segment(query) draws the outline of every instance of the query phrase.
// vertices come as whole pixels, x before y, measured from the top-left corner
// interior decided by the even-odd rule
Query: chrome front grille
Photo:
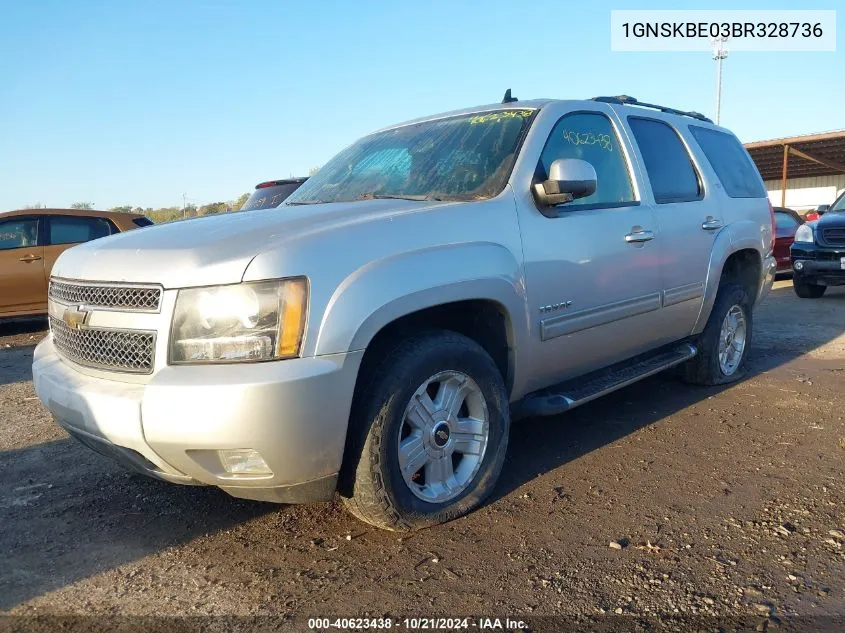
[[[51,316],[49,320],[54,344],[60,355],[82,366],[105,370],[141,374],[149,374],[153,371],[156,333],[151,331],[96,328],[90,327],[72,328],[63,321]]]
[[[105,284],[51,280],[49,287],[49,298],[53,299],[65,304],[73,304],[87,307],[134,312],[159,312],[162,293],[161,287],[153,286]]]

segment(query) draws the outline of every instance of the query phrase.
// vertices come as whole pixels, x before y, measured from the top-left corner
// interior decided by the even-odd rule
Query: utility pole
[[[715,122],[718,126],[720,122],[721,102],[722,80],[722,70],[723,60],[728,57],[729,52],[725,45],[727,37],[720,37],[713,40],[713,59],[716,63],[717,67],[716,86]]]
[[[186,193],[184,193],[182,194],[183,202],[183,219],[185,219],[186,215]]]

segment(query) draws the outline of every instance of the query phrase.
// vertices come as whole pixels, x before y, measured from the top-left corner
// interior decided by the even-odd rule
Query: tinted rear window
[[[686,148],[681,141],[676,131],[669,125],[661,121],[636,117],[629,117],[629,123],[643,158],[656,203],[686,202],[701,199],[701,190],[698,177]]]
[[[250,196],[241,208],[241,210],[247,210],[273,208],[277,207],[303,183],[295,182],[296,183],[283,184],[256,189]]]
[[[49,221],[49,244],[55,245],[81,243],[104,237],[116,231],[108,220],[103,218],[65,216],[50,216]]]
[[[138,226],[140,227],[149,226],[154,224],[149,218],[143,217],[144,218],[139,218],[133,219],[133,223]]]
[[[738,140],[732,135],[719,131],[698,126],[690,126],[691,131],[714,170],[728,196],[734,198],[764,198],[768,196],[756,167]]]
[[[776,229],[789,229],[797,227],[799,223],[794,217],[787,213],[775,211]]]

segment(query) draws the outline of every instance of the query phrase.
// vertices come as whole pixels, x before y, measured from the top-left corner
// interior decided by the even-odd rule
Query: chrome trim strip
[[[695,282],[693,283],[668,289],[663,291],[663,306],[667,307],[690,300],[697,299],[703,296],[704,292],[704,282]]]
[[[661,308],[662,293],[651,294],[566,314],[557,315],[540,321],[540,328],[541,340],[545,341],[561,336],[571,334],[594,327],[657,310]]]

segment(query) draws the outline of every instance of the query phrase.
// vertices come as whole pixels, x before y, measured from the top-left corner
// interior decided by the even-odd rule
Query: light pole
[[[729,52],[725,45],[727,37],[720,37],[713,40],[713,60],[716,61],[717,67],[716,103],[715,110],[715,120],[716,124],[720,123],[721,100],[722,82],[722,68],[723,60],[728,57]]]

